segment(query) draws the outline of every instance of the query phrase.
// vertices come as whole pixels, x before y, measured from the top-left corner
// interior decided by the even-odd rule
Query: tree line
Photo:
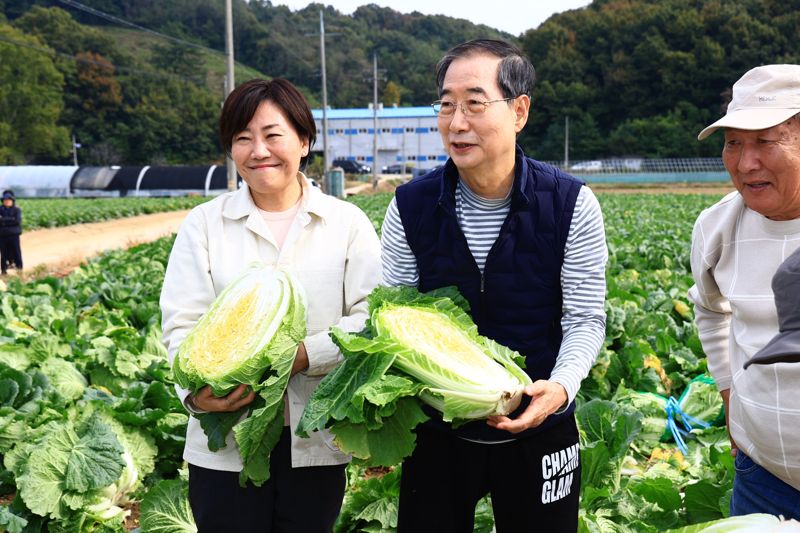
[[[255,76],[286,77],[301,87],[313,106],[320,106],[319,10],[325,10],[329,104],[333,107],[365,107],[372,98],[371,67],[374,52],[382,72],[379,90],[384,105],[426,105],[437,98],[433,67],[446,49],[464,40],[480,37],[503,38],[521,46],[537,70],[531,118],[519,141],[530,154],[545,160],[562,159],[566,116],[570,125],[570,159],[585,159],[615,156],[673,157],[718,155],[720,143],[695,141],[696,132],[724,111],[733,81],[758,64],[799,61],[800,0],[594,0],[587,8],[561,13],[517,37],[458,18],[401,13],[374,5],[361,6],[350,16],[316,3],[295,12],[266,0],[234,0],[234,43],[238,83]],[[224,5],[223,0],[85,0],[79,4],[181,40],[192,46],[126,28],[63,0],[0,0],[0,164],[69,163],[72,134],[81,144],[80,161],[89,164],[188,164],[222,160],[216,135],[216,121],[223,95]]]
[[[569,116],[571,153],[577,158],[632,155],[652,157],[719,156],[721,142],[697,142],[696,136],[702,128],[723,114],[729,101],[731,85],[748,70],[758,65],[776,63],[800,63],[800,46],[796,43],[800,30],[800,1],[743,0],[595,0],[587,8],[553,16],[535,30],[529,30],[521,38],[522,46],[536,67],[539,80],[535,89],[533,111],[524,141],[530,149],[545,159],[560,159],[563,155],[564,117]]]

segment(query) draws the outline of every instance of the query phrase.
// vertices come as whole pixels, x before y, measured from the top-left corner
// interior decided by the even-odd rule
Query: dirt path
[[[724,182],[675,182],[653,183],[632,183],[628,184],[612,183],[588,183],[595,193],[632,194],[716,194],[723,195],[733,191],[734,187],[730,181]],[[373,194],[377,192],[393,192],[397,186],[405,181],[407,177],[393,176],[389,177],[383,176],[379,182],[377,190],[373,189],[372,184],[354,181],[347,182],[345,192],[348,196],[354,194]]]
[[[664,183],[624,185],[614,184],[590,184],[590,186],[595,193],[636,194],[716,194],[723,195],[733,191],[735,187],[729,182],[723,183]]]
[[[30,231],[24,232],[21,237],[21,245],[26,274],[34,275],[48,273],[64,275],[89,258],[104,251],[120,248],[126,248],[139,243],[152,241],[176,232],[189,211],[185,210],[124,218],[109,221]]]

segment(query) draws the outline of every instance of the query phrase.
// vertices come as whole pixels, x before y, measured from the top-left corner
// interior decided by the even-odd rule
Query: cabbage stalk
[[[194,392],[208,384],[215,396],[224,396],[241,384],[247,384],[257,393],[256,400],[234,413],[205,413],[196,415],[208,439],[208,448],[214,452],[226,446],[225,438],[232,429],[243,464],[240,479],[242,485],[249,480],[260,487],[269,477],[269,456],[279,438],[283,425],[283,399],[298,346],[306,336],[306,298],[301,285],[288,272],[277,270],[255,262],[224,289],[180,345],[172,367],[175,379],[180,386]]]
[[[429,418],[422,408],[422,401],[440,411],[443,420],[457,424],[494,415],[508,415],[519,405],[525,386],[532,382],[521,366],[525,360],[520,354],[478,334],[477,327],[468,315],[468,303],[453,286],[424,294],[411,287],[377,287],[368,298],[370,317],[363,331],[355,335],[332,327],[330,336],[343,352],[345,360],[323,379],[310,398],[297,429],[300,437],[329,427],[339,448],[371,466],[396,464],[412,453],[415,443],[414,427]]]

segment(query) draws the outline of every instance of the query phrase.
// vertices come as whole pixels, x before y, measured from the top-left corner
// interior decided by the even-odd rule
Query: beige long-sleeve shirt
[[[780,442],[800,442],[800,416],[792,427],[781,427],[777,422],[784,410],[779,396],[774,395],[762,405],[761,415],[754,420],[742,403],[750,397],[755,387],[773,391],[779,389],[781,376],[775,373],[771,381],[742,380],[744,364],[778,332],[778,321],[771,281],[779,265],[800,246],[800,219],[785,221],[773,221],[746,207],[740,193],[734,192],[700,214],[693,230],[691,263],[695,284],[689,291],[689,297],[695,304],[695,318],[701,342],[708,360],[708,367],[720,390],[730,390],[729,421],[732,438],[740,448],[757,463],[788,482],[787,469],[794,470],[794,486],[800,488],[800,456],[788,456],[780,451]],[[799,381],[793,384],[783,384],[783,390],[796,394],[800,387]],[[762,370],[756,368],[751,375]]]
[[[278,246],[254,203],[247,186],[192,209],[181,227],[170,256],[161,296],[163,336],[172,363],[181,342],[221,291],[251,262],[258,261],[290,271],[304,287],[307,297],[307,336],[304,341],[309,361],[308,369],[291,377],[287,391],[289,422],[293,434],[308,399],[319,382],[341,359],[341,353],[328,336],[328,329],[335,325],[347,331],[359,331],[367,318],[367,296],[381,280],[380,245],[372,224],[363,212],[355,206],[324,194],[313,186],[301,175],[304,186],[300,208],[282,246]],[[195,465],[216,470],[241,471],[242,463],[231,432],[228,436],[226,447],[216,453],[208,450],[206,437],[196,418],[190,416],[184,459]],[[304,440],[292,435],[292,463],[293,467],[342,464],[350,459],[335,447],[329,432],[319,432]],[[183,401],[189,391],[178,388],[179,395]]]

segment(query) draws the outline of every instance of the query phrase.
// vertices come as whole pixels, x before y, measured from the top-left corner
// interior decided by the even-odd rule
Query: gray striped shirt
[[[584,186],[579,193],[565,246],[565,254],[561,272],[563,303],[562,325],[563,341],[550,379],[564,386],[570,402],[574,400],[582,380],[587,376],[605,339],[605,266],[608,258],[602,214],[596,198],[591,190]],[[480,198],[460,180],[455,193],[457,219],[478,267],[483,271],[487,255],[498,235],[510,208],[510,196],[499,200]],[[382,257],[384,284],[390,286],[418,286],[419,275],[415,257],[408,245],[395,198],[388,207],[382,228]]]

